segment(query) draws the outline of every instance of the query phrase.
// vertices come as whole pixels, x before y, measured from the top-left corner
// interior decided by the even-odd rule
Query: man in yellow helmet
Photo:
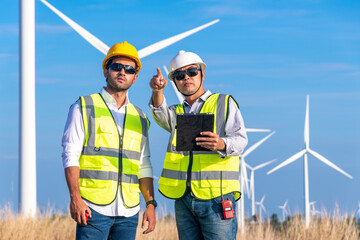
[[[161,127],[171,133],[164,162],[164,166],[159,183],[159,190],[166,198],[175,199],[175,211],[179,240],[206,239],[236,239],[237,225],[235,210],[235,203],[240,197],[239,168],[239,155],[244,149],[247,144],[247,137],[242,117],[238,105],[232,96],[223,94],[213,94],[209,91],[205,91],[203,84],[205,73],[206,65],[198,55],[191,52],[180,51],[170,62],[168,78],[174,82],[178,90],[186,97],[182,104],[176,104],[168,107],[163,94],[163,90],[168,81],[163,77],[159,68],[157,68],[157,74],[149,81],[152,89],[152,95],[149,105],[152,111],[154,119]],[[177,151],[177,115],[185,113],[202,113],[214,115],[214,122],[213,131],[203,131],[200,136],[196,138],[196,145],[212,151]]]
[[[77,222],[76,239],[135,239],[138,220],[140,198],[139,194],[140,190],[146,202],[146,209],[143,215],[142,227],[143,229],[148,221],[148,228],[142,233],[148,233],[154,230],[156,221],[155,212],[156,202],[154,198],[153,188],[152,167],[150,161],[150,157],[148,137],[149,121],[141,109],[131,104],[127,95],[128,90],[137,79],[141,66],[137,51],[132,45],[126,42],[122,42],[111,47],[102,64],[103,72],[106,79],[106,86],[101,89],[99,93],[81,97],[71,106],[66,124],[62,141],[63,151],[62,156],[66,179],[70,195],[70,207],[71,217]]]

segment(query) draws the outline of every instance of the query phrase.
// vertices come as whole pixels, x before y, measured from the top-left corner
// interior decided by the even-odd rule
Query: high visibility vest
[[[172,129],[168,146],[163,169],[159,183],[159,190],[165,197],[173,199],[181,198],[186,192],[186,188],[189,187],[196,198],[208,200],[221,196],[221,188],[223,195],[233,192],[237,201],[240,197],[239,166],[239,156],[228,156],[222,159],[217,151],[176,151],[176,127]],[[213,132],[216,133],[221,137],[225,137],[225,124],[227,119],[228,109],[228,104],[230,95],[217,94],[213,94],[206,100],[199,113],[210,113],[214,114],[214,128]],[[175,109],[176,114],[184,113],[183,105],[169,107]]]
[[[84,124],[85,138],[83,149],[79,160],[80,168],[79,187],[82,198],[92,203],[99,205],[107,205],[113,202],[117,195],[117,191],[120,189],[121,196],[125,206],[131,208],[139,205],[139,187],[138,176],[141,152],[146,143],[148,135],[149,122],[142,110],[129,103],[125,108],[125,116],[123,129],[121,134],[119,134],[118,128],[108,107],[100,94],[92,94],[94,95],[80,97],[82,115]]]

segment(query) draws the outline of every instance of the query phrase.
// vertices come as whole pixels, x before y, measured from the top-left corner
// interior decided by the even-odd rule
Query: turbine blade
[[[307,95],[306,110],[305,120],[304,133],[304,139],[305,145],[308,150],[309,146],[309,95]]]
[[[138,51],[139,57],[139,58],[143,58],[164,48],[176,42],[181,40],[186,37],[206,28],[220,21],[219,19],[218,19],[193,29],[177,35],[158,42],[142,49]]]
[[[260,202],[262,204],[265,198],[265,194],[264,194]]]
[[[267,172],[267,176],[268,175],[277,170],[283,167],[284,166],[285,166],[296,160],[306,153],[306,150],[305,149],[297,153],[280,164],[278,166]]]
[[[51,4],[44,0],[39,0],[43,3],[62,19],[79,34],[87,41],[93,46],[101,52],[106,55],[109,49],[109,47],[104,43],[86,30],[76,23],[53,6]]]
[[[266,211],[266,210],[264,206],[265,205],[261,205],[261,206],[264,211],[265,213]]]
[[[275,161],[277,160],[275,159],[270,161],[269,161],[259,165],[255,167],[254,166],[254,170],[257,170],[270,164]]]
[[[250,169],[250,170],[254,170],[253,169],[249,164],[245,162],[246,167]]]
[[[353,177],[344,171],[334,164],[324,157],[318,153],[310,149],[309,148],[308,152],[314,156],[314,157],[318,158],[318,159],[334,169],[343,174],[349,178],[352,179]]]
[[[246,132],[269,132],[272,130],[268,129],[258,129],[250,128],[246,128]]]
[[[249,154],[264,142],[274,134],[275,134],[275,131],[274,131],[268,135],[264,138],[259,141],[251,146],[246,150],[242,156],[243,156],[243,158],[247,156]]]
[[[183,103],[184,99],[184,97],[182,95],[177,89],[173,81],[169,80],[170,81],[176,95],[181,105]],[[164,65],[163,67],[167,75],[168,75],[169,72],[168,71],[167,67]]]

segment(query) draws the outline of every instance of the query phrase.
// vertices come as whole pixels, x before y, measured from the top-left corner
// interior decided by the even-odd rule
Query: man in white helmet
[[[223,94],[212,94],[209,90],[205,91],[203,83],[205,76],[206,65],[198,55],[191,52],[180,51],[170,62],[168,78],[175,83],[176,87],[185,97],[184,103],[168,106],[162,91],[167,86],[167,80],[163,77],[159,68],[157,68],[157,74],[149,81],[153,92],[149,105],[152,111],[154,119],[158,125],[171,133],[164,162],[164,166],[159,183],[159,190],[166,198],[175,199],[175,209],[176,221],[178,229],[179,239],[236,239],[237,223],[235,211],[236,202],[240,197],[239,168],[239,156],[247,144],[247,137],[242,117],[238,105],[232,96]],[[214,131],[201,132],[201,137],[196,137],[196,144],[212,151],[176,151],[176,134],[177,130],[176,115],[183,113],[210,113],[214,115]]]

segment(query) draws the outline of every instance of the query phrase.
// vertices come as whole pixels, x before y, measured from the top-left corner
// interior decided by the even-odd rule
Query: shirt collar
[[[117,104],[115,99],[105,90],[105,87],[103,87],[100,91],[101,96],[102,96],[106,103],[106,104],[111,105],[117,108]],[[125,102],[123,106],[121,107],[126,107],[130,102],[128,96],[129,95],[126,95]]]
[[[195,102],[200,101],[200,100],[204,102],[205,102],[210,95],[212,95],[212,94],[208,89],[204,94],[199,97]],[[186,98],[183,103],[184,104],[189,105],[189,104],[186,100]]]

